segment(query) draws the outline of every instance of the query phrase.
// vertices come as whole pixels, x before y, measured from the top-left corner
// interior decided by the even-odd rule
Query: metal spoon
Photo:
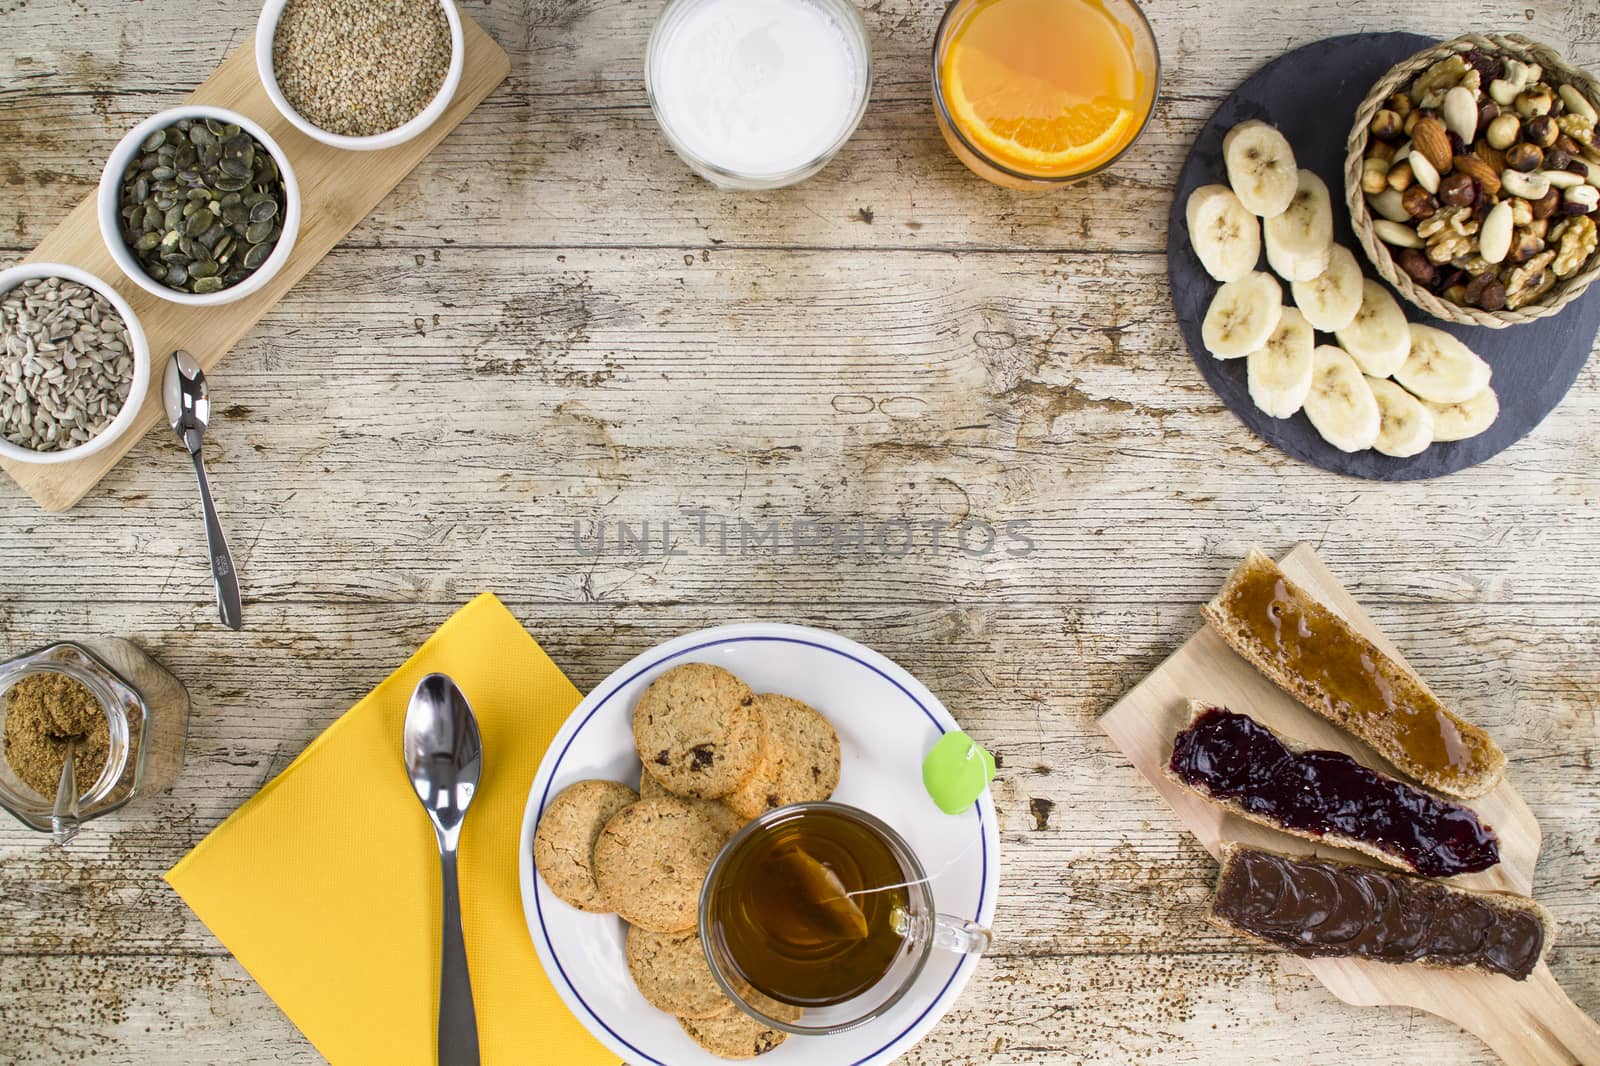
[[[210,419],[210,406],[205,376],[197,361],[186,351],[178,350],[173,353],[165,372],[163,384],[163,399],[170,425],[189,452],[196,474],[203,507],[210,558],[221,619],[230,629],[237,630],[242,627],[242,611],[238,579],[211,495],[202,455],[202,444]]]
[[[475,792],[482,767],[482,745],[477,721],[463,693],[450,677],[433,673],[419,683],[410,701],[404,729],[404,758],[412,784],[434,825],[441,857],[443,899],[441,984],[438,1029],[438,1060],[441,1066],[478,1066],[479,1054],[476,1020],[461,921],[457,863],[457,849],[467,808]]]
[[[80,801],[76,778],[75,755],[78,740],[74,738],[67,742],[66,756],[51,817],[52,841],[59,846],[67,845],[78,834],[80,826]]]

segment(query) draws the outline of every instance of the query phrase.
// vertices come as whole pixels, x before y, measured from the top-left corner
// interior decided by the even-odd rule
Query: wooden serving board
[[[152,360],[152,384],[136,424],[112,446],[83,460],[53,466],[0,460],[2,468],[46,511],[64,511],[78,502],[151,427],[164,422],[160,385],[168,356],[177,349],[189,350],[208,371],[307,273],[509,74],[509,56],[464,12],[461,17],[465,51],[462,78],[452,103],[435,124],[414,139],[390,149],[367,152],[337,150],[303,135],[275,110],[259,80],[255,63],[253,33],[186,101],[229,108],[256,120],[281,145],[294,171],[302,198],[302,224],[293,249],[282,270],[261,290],[234,303],[208,307],[183,306],[151,295],[124,276],[103,244],[98,222],[95,192],[86,198],[25,260],[66,263],[90,271],[112,285],[128,300],[147,334]]]
[[[1318,747],[1343,751],[1367,764],[1393,773],[1375,754],[1280,690],[1205,626],[1103,716],[1099,724],[1215,857],[1225,841],[1239,841],[1293,853],[1313,853],[1376,865],[1355,853],[1316,845],[1235,817],[1164,777],[1175,734],[1187,723],[1189,698],[1245,712],[1288,737]],[[1572,1003],[1543,962],[1524,983],[1500,976],[1342,959],[1297,960],[1343,1001],[1357,1005],[1404,1005],[1435,1013],[1476,1034],[1511,1066],[1600,1066],[1600,1027]],[[1542,835],[1530,809],[1508,781],[1471,804],[1501,837],[1502,862],[1491,870],[1450,880],[1461,887],[1530,893]],[[1287,575],[1326,602],[1398,662],[1404,660],[1307,544],[1300,544],[1280,563]]]

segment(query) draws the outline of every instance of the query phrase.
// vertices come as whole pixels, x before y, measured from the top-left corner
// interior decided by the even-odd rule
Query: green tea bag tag
[[[945,734],[934,746],[923,762],[923,781],[929,795],[945,814],[959,814],[972,805],[985,791],[995,776],[995,761],[992,755],[963,732],[955,731]]]

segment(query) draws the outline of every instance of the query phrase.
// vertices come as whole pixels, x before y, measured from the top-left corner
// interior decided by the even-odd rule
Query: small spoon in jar
[[[59,846],[65,846],[78,834],[80,826],[79,792],[76,777],[75,755],[78,741],[75,737],[67,741],[66,755],[51,817],[51,833],[53,842]]]

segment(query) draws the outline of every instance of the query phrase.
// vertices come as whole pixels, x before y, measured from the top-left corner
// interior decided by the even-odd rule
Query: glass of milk
[[[723,189],[776,189],[802,181],[821,170],[851,136],[865,113],[872,80],[870,47],[864,22],[850,0],[671,0],[654,26],[646,59],[646,85],[654,114],[670,144],[694,171]]]

